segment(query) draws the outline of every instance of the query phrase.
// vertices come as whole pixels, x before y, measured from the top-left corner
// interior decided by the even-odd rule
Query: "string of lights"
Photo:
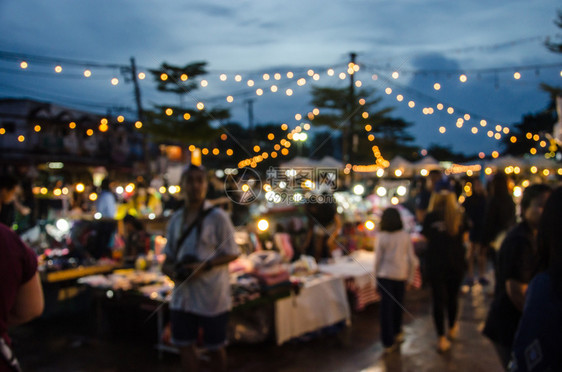
[[[546,63],[544,64],[521,65],[513,66],[509,66],[486,68],[462,69],[415,69],[417,70],[400,69],[400,74],[409,75],[427,75],[453,77],[453,75],[458,78],[462,83],[467,82],[469,74],[476,74],[479,79],[485,74],[497,74],[505,72],[513,73],[515,79],[518,80],[522,77],[521,71],[526,71],[530,70],[534,71],[537,76],[541,70],[545,69],[562,68],[562,63]],[[379,71],[392,72],[396,72],[396,69],[388,66],[374,65],[365,66]]]
[[[217,95],[197,102],[196,107],[200,110],[205,109],[205,103],[210,103],[225,99],[229,103],[234,102],[235,96],[244,98],[252,95],[261,96],[267,93],[283,92],[287,96],[293,95],[294,91],[290,86],[295,84],[299,87],[304,87],[308,81],[319,81],[323,76],[336,77],[343,81],[347,79],[349,75],[359,72],[360,65],[347,66],[347,71],[337,72],[333,68],[319,67],[315,69],[308,68],[297,68],[287,72],[273,72],[269,73],[255,72],[247,73],[244,79],[241,74],[234,74],[234,81],[248,86],[248,88],[241,89],[228,95]],[[395,80],[399,78],[400,74],[459,74],[459,81],[464,84],[468,79],[467,74],[497,73],[507,71],[515,71],[513,76],[516,81],[522,77],[519,71],[530,70],[539,71],[546,68],[562,67],[562,64],[537,64],[532,65],[503,67],[467,70],[405,70],[398,72],[388,68],[374,65],[362,65],[376,72],[371,77],[376,81],[379,77],[390,85],[397,86],[405,91],[409,91],[433,102],[436,107],[424,107],[421,112],[426,115],[431,115],[435,112],[444,110],[445,106],[449,106],[445,111],[452,116],[456,112],[465,114],[457,118],[456,125],[458,129],[471,119],[480,119],[480,127],[486,127],[489,121],[499,122],[457,107],[440,102],[424,93],[408,87],[401,86],[389,78],[384,77],[385,73],[392,71],[391,78]],[[45,65],[57,64],[54,68],[55,76],[64,76],[70,78],[89,78],[93,76],[91,68],[109,69],[122,71],[130,66],[126,65],[83,61],[64,58],[57,58],[26,54],[22,54],[0,51],[0,60],[14,61],[19,62],[19,73],[27,72],[31,76],[47,76],[53,74],[39,71],[29,71],[30,63]],[[199,81],[200,87],[205,88],[209,87],[211,79],[219,77],[217,81],[225,82],[232,78],[232,74],[223,73],[212,73],[208,78]],[[509,128],[497,123],[493,130],[487,130],[488,137],[498,140],[509,133]],[[63,72],[63,65],[86,68],[81,74]],[[110,81],[113,86],[119,84],[119,79],[113,75]],[[480,132],[478,125],[473,125],[471,131],[474,135]],[[415,100],[409,100],[407,105],[411,108],[416,107]],[[400,102],[405,100],[404,95],[400,94],[395,97]],[[138,78],[142,80],[146,78],[146,73],[141,71]],[[386,95],[392,94],[392,89],[389,85],[385,90]],[[441,126],[438,131],[442,134],[446,133],[446,126]],[[364,83],[357,78],[355,85],[360,88]],[[434,83],[434,90],[440,90],[442,86],[438,83]],[[14,72],[10,69],[0,68],[0,72]],[[161,80],[167,80],[167,75],[162,73]],[[97,79],[102,77],[96,73]]]

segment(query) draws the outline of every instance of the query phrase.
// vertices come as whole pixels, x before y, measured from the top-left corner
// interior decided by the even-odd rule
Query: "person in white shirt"
[[[386,354],[396,350],[403,339],[403,335],[401,331],[402,323],[403,300],[407,282],[409,285],[413,280],[418,261],[414,251],[410,236],[403,228],[403,224],[399,212],[396,208],[387,208],[382,215],[380,226],[380,231],[377,237],[375,248],[375,272],[378,290],[381,295],[380,316],[382,341]]]
[[[111,250],[109,246],[113,235],[116,229],[116,221],[114,220],[116,212],[116,200],[115,195],[111,192],[109,180],[110,179],[106,178],[102,181],[100,188],[100,192],[95,204],[96,212],[100,213],[101,215],[100,219],[96,221],[96,228],[97,234],[95,250],[92,254],[94,258],[107,257],[111,257]]]
[[[229,278],[228,263],[236,259],[240,252],[234,238],[234,228],[226,212],[205,200],[208,184],[204,167],[190,165],[182,174],[181,188],[185,195],[185,206],[172,216],[168,225],[167,242],[165,249],[166,258],[162,271],[172,279],[176,285],[170,305],[172,342],[179,347],[183,368],[187,371],[198,371],[198,361],[195,347],[200,327],[203,331],[203,339],[206,349],[211,352],[212,371],[226,371],[226,352],[225,348],[228,314],[232,307]]]

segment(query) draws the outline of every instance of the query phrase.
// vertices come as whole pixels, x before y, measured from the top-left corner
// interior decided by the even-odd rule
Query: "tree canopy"
[[[228,119],[230,114],[228,109],[218,108],[187,108],[181,103],[179,106],[169,105],[154,105],[153,109],[145,111],[145,122],[143,126],[143,131],[151,136],[154,141],[158,142],[202,145],[215,139],[221,132],[212,126],[212,122]],[[180,97],[180,103],[184,98],[199,87],[197,78],[206,74],[206,62],[196,62],[182,66],[176,66],[163,62],[160,68],[150,70],[159,91],[176,94]]]
[[[311,104],[320,109],[320,114],[315,116],[311,123],[317,126],[326,126],[334,130],[339,130],[341,134],[343,160],[355,163],[371,164],[376,162],[375,153],[379,150],[385,158],[389,159],[397,155],[411,158],[412,153],[416,151],[416,147],[410,144],[415,139],[406,131],[412,124],[401,119],[389,117],[389,114],[393,111],[392,107],[377,108],[383,98],[375,97],[375,89],[367,89],[351,90],[347,88],[316,87],[312,87],[312,97]]]

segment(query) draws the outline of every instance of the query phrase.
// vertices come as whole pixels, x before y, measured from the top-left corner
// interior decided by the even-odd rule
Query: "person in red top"
[[[9,371],[18,371],[19,367],[15,358],[11,351],[11,342],[8,336],[8,327],[18,325],[29,321],[42,313],[44,306],[44,301],[41,284],[37,270],[37,259],[33,251],[23,243],[16,233],[4,225],[0,223],[0,372]]]

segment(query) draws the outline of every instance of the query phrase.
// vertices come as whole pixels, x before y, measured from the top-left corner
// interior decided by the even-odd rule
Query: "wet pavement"
[[[378,321],[378,304],[369,305],[364,311],[352,314],[352,326],[347,329],[327,333],[305,341],[297,341],[278,346],[271,340],[255,344],[233,344],[228,347],[229,371],[267,371],[271,372],[316,371],[363,371],[368,372],[445,371],[490,372],[502,370],[492,345],[480,332],[484,322],[491,295],[482,291],[482,287],[475,287],[471,292],[462,294],[459,314],[460,330],[458,339],[453,342],[451,350],[443,354],[436,353],[436,337],[431,317],[429,291],[425,289],[406,293],[405,307],[411,315],[404,315],[404,329],[406,338],[399,351],[383,357]],[[179,371],[179,356],[166,352],[160,359],[153,345],[155,338],[155,322],[146,321],[146,314],[126,318],[127,327],[114,327],[110,333],[100,337],[95,320],[95,312],[91,310],[61,317],[42,319],[13,330],[12,334],[17,352],[25,371]],[[201,371],[205,371],[206,364],[203,359]]]

